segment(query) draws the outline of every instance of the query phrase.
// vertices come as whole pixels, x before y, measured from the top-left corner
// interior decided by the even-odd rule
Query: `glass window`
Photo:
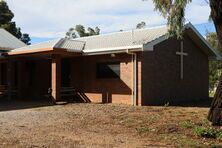
[[[119,78],[120,76],[120,62],[112,62],[108,63],[97,63],[97,78]]]

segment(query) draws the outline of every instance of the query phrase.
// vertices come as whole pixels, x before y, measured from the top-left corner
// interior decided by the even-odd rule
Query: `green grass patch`
[[[180,126],[184,128],[194,128],[196,126],[190,121],[184,121],[180,123]]]
[[[222,131],[219,131],[217,134],[217,138],[221,140],[222,140]],[[221,146],[222,148],[222,145]]]
[[[136,131],[140,134],[141,134],[152,131],[154,129],[152,129],[148,127],[138,127],[140,128],[136,128]]]
[[[194,131],[197,136],[206,138],[210,138],[217,139],[215,138],[222,139],[222,132],[221,130],[217,130],[213,128],[200,127],[196,127]]]

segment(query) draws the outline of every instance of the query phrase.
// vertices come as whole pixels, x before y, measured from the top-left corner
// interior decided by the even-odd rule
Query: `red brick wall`
[[[184,41],[184,51],[190,55],[184,57],[184,78],[182,81],[180,78],[180,56],[176,55],[176,51],[180,51],[180,42],[175,39],[169,39],[155,46],[154,51],[147,51],[142,53],[142,87],[142,105],[150,105],[163,104],[168,102],[171,104],[187,101],[185,102],[192,101],[208,98],[208,58],[191,39],[187,36],[185,36]]]
[[[81,88],[92,102],[114,103],[118,103],[131,104],[132,83],[132,59],[131,55],[123,54],[116,54],[116,57],[112,57],[108,55],[88,56],[75,58],[70,59],[71,63],[71,75],[72,83],[71,85],[77,88]],[[96,78],[96,64],[99,62],[114,62],[116,61],[121,62],[120,65],[120,79],[102,79]]]

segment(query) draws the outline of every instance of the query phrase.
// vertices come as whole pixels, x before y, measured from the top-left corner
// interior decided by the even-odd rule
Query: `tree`
[[[78,34],[80,37],[88,36],[88,35],[85,31],[85,27],[82,25],[76,25],[75,30]]]
[[[87,28],[87,33],[84,26],[82,25],[77,25],[73,28],[70,28],[66,34],[66,38],[74,38],[81,37],[90,36],[99,35],[100,33],[100,29],[98,27],[94,27],[96,28],[94,29],[90,27]]]
[[[30,43],[31,39],[30,40],[29,34],[25,33],[23,35],[22,33],[21,40],[22,41],[26,44],[29,45],[32,43]]]
[[[4,0],[0,0],[0,28],[3,28],[12,34],[19,39],[22,40],[23,34],[21,32],[21,28],[17,27],[16,28],[16,23],[11,20],[14,18],[14,14],[13,13],[9,8],[7,4]],[[27,37],[27,35],[29,36],[26,32],[24,35],[25,36]]]
[[[141,22],[136,25],[136,29],[140,29],[145,28],[146,24],[143,20],[142,22]]]
[[[176,35],[179,40],[183,37],[183,27],[185,23],[185,9],[188,3],[192,2],[192,0],[153,0],[155,6],[155,10],[160,12],[161,13],[163,17],[167,19],[167,23],[169,27],[168,31],[170,35]],[[212,122],[213,125],[222,125],[222,107],[221,109],[222,103],[222,77],[221,75],[219,82],[214,98],[212,102],[210,110],[208,115],[208,119]],[[211,9],[211,13],[210,17],[214,23],[216,29],[218,40],[219,48],[221,48],[222,42],[222,1],[220,0],[209,0],[209,4]]]
[[[77,36],[75,32],[75,29],[74,28],[70,28],[68,31],[67,33],[66,31],[66,38],[77,38]]]
[[[95,27],[95,31],[96,35],[99,35],[100,33],[100,29],[97,25],[97,27]]]

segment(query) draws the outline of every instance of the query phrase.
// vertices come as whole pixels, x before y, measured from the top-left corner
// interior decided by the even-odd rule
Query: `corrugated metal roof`
[[[67,39],[63,38],[40,43],[31,45],[13,50],[11,51],[20,51],[31,50],[49,48],[58,48],[65,49],[72,52],[82,52],[86,51],[89,52],[93,50],[107,50],[107,51],[111,48],[117,48],[133,46],[138,45],[142,45],[152,41],[166,34],[167,32],[167,28],[168,27],[165,26],[161,27],[152,28],[144,29],[138,29],[131,31],[120,32],[102,35],[92,36],[73,39]]]
[[[53,49],[57,48],[64,49],[70,52],[81,52],[88,55],[99,54],[114,52],[127,52],[123,50],[133,50],[131,51],[140,50],[153,50],[153,46],[167,39],[166,35],[168,30],[167,26],[163,26],[161,27],[150,28],[144,29],[136,29],[136,30],[120,32],[102,35],[92,36],[73,39],[69,39],[63,38],[40,43],[20,48],[15,49],[10,51],[11,52],[21,51],[22,53],[28,50],[42,49],[46,49],[48,48]],[[219,57],[219,54],[211,47],[194,27],[190,22],[184,26],[184,30],[190,28],[193,33],[199,40],[199,44],[203,44],[206,45],[206,49],[203,50],[209,50],[214,56]],[[10,44],[17,41],[12,41],[8,38],[5,42],[4,37],[0,36],[0,39],[3,38],[4,42]],[[6,31],[2,31],[4,35]],[[187,32],[193,36],[192,33],[191,33]],[[40,50],[43,51],[45,50]]]
[[[167,32],[167,28],[166,26],[162,26],[162,27],[151,28],[143,29],[138,29],[130,31],[120,32],[103,35],[101,35],[86,37],[74,39],[75,40],[87,42],[86,43],[84,50],[91,50],[109,48],[122,47],[129,46],[142,45],[152,41],[166,34]]]
[[[4,48],[6,50],[18,48],[26,46],[26,44],[21,41],[11,34],[5,30],[1,28],[0,29],[0,47],[3,51]]]
[[[86,42],[74,40],[64,39],[63,38],[63,42],[60,42],[62,43],[56,45],[54,48],[58,48],[67,49],[69,51],[77,51],[75,52],[80,51],[80,52],[84,49],[85,43]]]

